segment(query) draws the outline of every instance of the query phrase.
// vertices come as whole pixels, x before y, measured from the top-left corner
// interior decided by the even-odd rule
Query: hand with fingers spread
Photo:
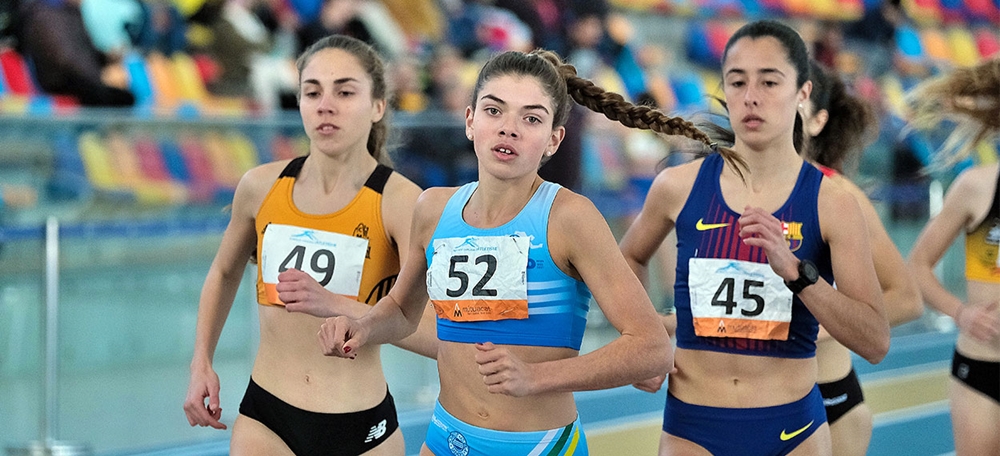
[[[493,342],[476,343],[477,352],[475,358],[480,373],[490,393],[497,394],[503,394],[515,397],[523,397],[533,394],[533,370],[531,365],[522,361],[506,348],[496,346]]]
[[[1000,303],[995,301],[987,305],[973,304],[960,307],[956,319],[956,325],[964,332],[976,339],[983,342],[990,342],[996,340],[1000,335],[1000,317],[998,317],[998,307]]]
[[[784,224],[770,213],[758,207],[747,206],[738,221],[740,230],[739,234],[745,245],[757,247],[764,249],[769,264],[774,272],[784,279],[795,279],[798,274],[798,260],[790,250],[786,240]]]
[[[323,355],[332,356],[343,358],[355,359],[359,348],[367,342],[367,330],[363,325],[359,325],[357,320],[344,316],[337,317],[327,318],[322,325],[318,333],[319,340],[322,347]]]
[[[220,385],[218,375],[209,367],[208,369],[197,369],[192,371],[191,379],[184,406],[184,411],[191,426],[209,426],[216,429],[224,430],[228,427],[219,421],[221,417],[221,411],[219,395]],[[207,407],[205,403],[206,398],[209,399]]]

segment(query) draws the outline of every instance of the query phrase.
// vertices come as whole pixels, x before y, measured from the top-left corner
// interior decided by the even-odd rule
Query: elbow
[[[671,342],[669,337],[664,329],[662,337],[658,337],[653,342],[652,340],[644,353],[647,353],[651,364],[650,368],[652,371],[644,379],[668,373],[673,368],[673,351]]]
[[[890,335],[888,325],[886,325],[884,332],[872,343],[867,346],[863,353],[859,353],[870,363],[874,365],[879,363],[884,359],[888,352],[890,347]]]

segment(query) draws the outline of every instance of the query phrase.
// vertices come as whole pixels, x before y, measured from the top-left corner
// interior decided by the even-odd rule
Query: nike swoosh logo
[[[827,407],[838,405],[845,402],[848,398],[848,394],[844,392],[844,394],[830,398],[824,398],[823,401],[824,406]]]
[[[696,229],[699,231],[705,231],[720,228],[727,227],[731,224],[727,223],[704,224],[703,219],[699,219],[696,224]]]
[[[780,439],[783,441],[787,441],[794,438],[800,434],[808,429],[814,422],[813,420],[805,426],[797,430],[790,433],[786,433],[783,429],[780,435]]]

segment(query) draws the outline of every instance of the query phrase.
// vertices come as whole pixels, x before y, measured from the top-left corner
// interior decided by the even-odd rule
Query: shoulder
[[[421,192],[418,197],[415,204],[413,217],[414,222],[426,227],[427,225],[436,226],[437,222],[441,217],[448,201],[455,193],[459,187],[431,187]]]
[[[407,202],[411,205],[415,203],[422,191],[419,186],[398,172],[393,171],[386,182],[383,194],[385,198],[395,201],[400,201]]]
[[[704,158],[699,158],[683,164],[666,168],[659,172],[654,179],[650,192],[662,193],[675,195],[680,194],[688,194],[693,187],[701,167],[705,160]]]
[[[606,225],[604,217],[590,199],[565,188],[560,188],[554,200],[549,215],[550,233],[555,232],[563,233],[566,237],[579,239],[578,234],[588,234],[595,226],[596,222]]]
[[[993,194],[996,190],[999,164],[992,164],[990,165],[977,166],[962,172],[953,182],[949,190],[951,192],[958,192],[964,196],[973,197],[986,197]]]
[[[236,199],[254,203],[254,208],[258,207],[263,201],[264,197],[274,184],[290,160],[283,160],[279,161],[266,163],[255,167],[245,172],[237,185],[236,194]]]

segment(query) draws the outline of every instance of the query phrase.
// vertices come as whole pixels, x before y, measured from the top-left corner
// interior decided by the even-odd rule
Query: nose
[[[317,111],[320,113],[327,113],[331,114],[335,112],[335,105],[333,101],[334,97],[328,94],[323,94],[317,104]]]
[[[502,127],[503,128],[499,131],[499,135],[504,136],[509,136],[513,138],[517,138],[518,134],[515,129],[510,123],[509,120],[504,120]]]
[[[749,85],[745,92],[744,97],[744,102],[745,106],[757,106],[759,103],[759,95],[756,89]]]

